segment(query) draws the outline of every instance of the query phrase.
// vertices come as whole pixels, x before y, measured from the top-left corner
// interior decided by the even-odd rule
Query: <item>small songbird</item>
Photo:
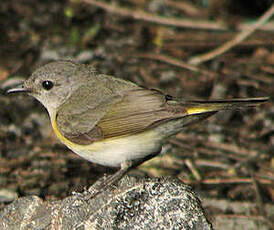
[[[181,131],[186,127],[205,119],[221,110],[228,110],[259,105],[269,99],[265,97],[222,100],[178,100],[157,90],[141,87],[131,82],[114,77],[98,73],[90,66],[67,61],[56,61],[39,68],[19,87],[9,89],[7,93],[25,92],[39,100],[47,108],[53,129],[60,141],[77,154],[89,161],[106,166],[121,167],[118,171],[104,181],[102,188],[120,178],[130,169],[159,154],[166,138]]]

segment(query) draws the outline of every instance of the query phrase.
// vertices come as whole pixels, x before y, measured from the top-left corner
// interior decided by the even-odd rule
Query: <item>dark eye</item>
[[[53,88],[54,85],[52,81],[49,81],[47,80],[42,82],[42,87],[46,90],[51,90],[49,89]]]

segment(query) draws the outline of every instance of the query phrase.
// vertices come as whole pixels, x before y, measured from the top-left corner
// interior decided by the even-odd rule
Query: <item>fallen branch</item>
[[[204,54],[190,58],[189,62],[188,63],[193,65],[197,65],[201,63],[212,59],[226,52],[232,48],[233,47],[240,43],[265,23],[271,18],[274,13],[274,3],[259,19],[259,20],[252,25],[248,27],[247,27],[243,30],[233,39],[225,43],[221,46],[205,54]]]
[[[163,17],[148,13],[142,10],[132,10],[124,7],[120,7],[116,5],[103,2],[95,0],[81,0],[86,3],[103,9],[111,13],[119,14],[119,15],[136,19],[164,25],[174,26],[179,27],[196,29],[217,30],[227,30],[226,26],[225,26],[220,23],[212,22],[204,20],[183,19],[171,18]]]
[[[225,25],[221,23],[204,20],[182,19],[181,17],[180,19],[167,17],[163,17],[146,12],[142,10],[132,10],[124,7],[120,7],[112,3],[112,4],[107,3],[96,0],[83,0],[81,1],[100,8],[110,13],[118,14],[122,16],[150,22],[170,26],[174,26],[184,28],[198,29],[223,31],[229,29]],[[265,25],[260,28],[261,30],[272,31],[274,30],[273,23],[269,22],[271,23]],[[245,23],[241,23],[235,27],[236,30],[241,30],[246,28],[249,26]]]
[[[169,56],[158,54],[140,54],[136,56],[138,57],[145,58],[159,61],[163,62],[176,66],[198,73],[200,73],[213,78],[217,76],[217,73],[216,73],[212,71],[202,69],[192,65],[190,65],[180,60]]]

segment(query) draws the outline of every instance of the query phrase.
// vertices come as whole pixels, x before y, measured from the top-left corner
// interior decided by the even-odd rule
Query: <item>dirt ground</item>
[[[3,95],[4,88],[26,78],[38,67],[53,60],[66,59],[93,65],[99,72],[117,76],[147,87],[159,89],[173,96],[192,99],[255,97],[266,96],[270,97],[269,102],[258,107],[239,111],[229,111],[220,113],[201,124],[190,127],[175,137],[169,139],[163,149],[163,155],[151,160],[130,173],[135,175],[152,177],[163,176],[173,176],[192,186],[200,197],[214,226],[228,226],[221,229],[241,229],[241,225],[249,227],[244,229],[269,229],[273,228],[274,172],[274,106],[273,102],[274,86],[274,18],[246,39],[224,54],[198,65],[194,71],[183,65],[192,57],[210,51],[235,37],[244,26],[258,19],[270,6],[272,1],[250,1],[247,5],[234,0],[212,1],[204,1],[192,0],[186,1],[164,0],[96,1],[92,0],[66,1],[9,0],[1,2],[0,17],[0,82],[1,86],[0,107],[0,210],[17,197],[35,195],[47,200],[56,200],[66,197],[73,191],[81,191],[92,184],[105,173],[113,173],[116,169],[110,169],[85,161],[69,150],[57,140],[51,128],[46,110],[34,99],[25,95]],[[180,19],[186,24],[179,24]]]

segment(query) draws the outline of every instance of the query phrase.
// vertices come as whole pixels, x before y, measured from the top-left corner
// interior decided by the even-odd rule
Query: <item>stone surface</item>
[[[138,179],[131,177],[125,177],[118,183],[117,187],[112,187],[92,198],[89,191],[96,191],[96,184],[87,191],[75,194],[60,201],[48,202],[34,196],[20,198],[9,205],[0,213],[0,229],[212,229],[211,225],[206,218],[203,210],[200,201],[190,187],[175,179],[168,178],[148,179]]]

